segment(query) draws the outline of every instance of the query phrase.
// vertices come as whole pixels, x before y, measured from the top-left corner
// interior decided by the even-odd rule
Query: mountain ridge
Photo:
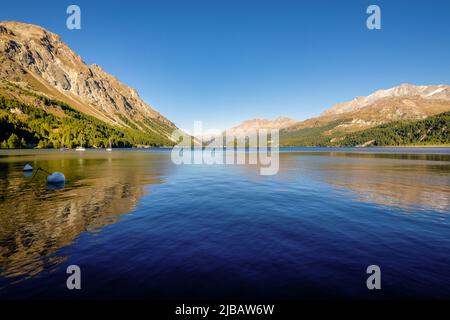
[[[358,96],[350,101],[338,103],[321,113],[321,115],[325,115],[340,114],[355,111],[371,105],[372,104],[383,98],[390,97],[409,97],[418,96],[430,100],[450,100],[450,86],[442,84],[438,85],[415,85],[407,83],[387,89],[380,89],[366,96]]]
[[[0,70],[0,79],[4,90],[9,82],[28,91],[35,92],[66,103],[79,111],[92,116],[111,125],[126,128],[135,128],[143,132],[151,132],[170,139],[171,131],[176,129],[176,125],[163,116],[143,101],[136,90],[124,84],[116,77],[107,73],[97,64],[88,65],[57,35],[39,26],[13,21],[0,21],[0,59],[2,66]],[[16,92],[6,92],[20,101],[25,98]],[[160,131],[158,127],[165,127]]]

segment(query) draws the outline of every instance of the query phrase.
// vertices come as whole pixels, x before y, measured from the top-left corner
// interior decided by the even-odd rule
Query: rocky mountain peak
[[[354,112],[358,110],[369,106],[382,99],[392,97],[413,97],[417,96],[423,99],[430,100],[443,100],[450,101],[450,86],[446,85],[421,85],[421,86],[405,83],[401,84],[401,85],[387,89],[378,90],[371,94],[365,97],[363,96],[359,96],[350,101],[336,104],[331,108],[322,113],[321,116],[326,116],[342,114],[349,112]]]
[[[129,87],[121,82],[115,77],[107,73],[97,64],[88,65],[73,51],[63,42],[59,36],[38,26],[24,23],[7,21],[8,22],[0,22],[0,60],[2,64],[0,71],[0,80],[4,80],[17,83],[25,83],[34,89],[56,99],[61,100],[82,112],[89,114],[111,124],[125,127],[130,126],[139,128],[143,130],[156,130],[145,125],[146,119],[155,120],[175,129],[175,125],[149,106],[140,98],[135,89]]]

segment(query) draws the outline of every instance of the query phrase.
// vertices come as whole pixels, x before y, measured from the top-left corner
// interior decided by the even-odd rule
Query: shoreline
[[[391,148],[406,149],[431,148],[450,148],[450,144],[446,145],[415,145],[393,146],[369,146],[365,147],[349,146],[280,146],[279,149],[295,148],[314,149],[352,149],[359,150],[382,149],[387,149]],[[40,151],[38,150],[47,151],[72,152],[77,152],[81,154],[87,151],[105,151],[112,152],[115,150],[141,150],[164,149],[170,149],[178,147],[176,146],[162,146],[160,147],[133,147],[113,148],[112,151],[109,151],[105,148],[85,148],[85,151],[79,151],[75,149],[67,149],[43,148],[16,148],[0,149],[0,152],[5,151]],[[200,148],[202,147],[195,147],[194,149]],[[224,148],[222,147],[213,147],[216,148]],[[225,147],[230,149],[233,147]],[[237,149],[242,149],[241,147]]]

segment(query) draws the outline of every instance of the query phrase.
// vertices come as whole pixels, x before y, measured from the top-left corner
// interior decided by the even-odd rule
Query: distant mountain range
[[[247,120],[243,122],[239,125],[226,130],[227,135],[239,136],[243,136],[247,135],[257,129],[265,129],[269,130],[274,129],[283,129],[292,126],[297,123],[297,121],[287,117],[280,117],[274,120],[262,119],[255,118],[257,119]]]
[[[317,117],[297,122],[288,118],[279,118],[287,121],[256,120],[244,121],[242,124],[225,131],[239,135],[244,135],[254,129],[267,129],[276,128],[280,129],[280,144],[287,146],[328,146],[341,145],[348,141],[347,137],[359,132],[391,123],[411,123],[425,119],[429,117],[450,111],[450,85],[440,85],[418,86],[410,84],[404,84],[385,90],[379,90],[366,97],[357,97],[348,102],[338,103]],[[382,143],[374,137],[367,136],[369,145],[378,145]],[[443,136],[449,130],[450,124],[441,128]],[[427,139],[422,139],[419,143],[426,143]],[[397,145],[402,143],[396,142]]]
[[[0,95],[8,99],[35,106],[42,106],[41,99],[48,99],[64,103],[82,114],[93,117],[125,134],[122,130],[133,130],[140,133],[144,136],[148,133],[157,144],[165,144],[170,143],[170,134],[176,127],[172,122],[150,107],[140,98],[136,90],[127,86],[95,64],[88,65],[55,34],[35,25],[16,22],[0,22]],[[53,115],[58,116],[58,112],[54,110]],[[143,145],[147,140],[142,137]],[[51,139],[43,135],[42,139]]]

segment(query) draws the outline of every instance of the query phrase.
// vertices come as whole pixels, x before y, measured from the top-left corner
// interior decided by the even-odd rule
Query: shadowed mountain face
[[[137,128],[142,131],[156,133],[169,138],[171,129],[176,129],[175,125],[149,106],[139,97],[138,93],[101,69],[98,65],[88,65],[56,35],[40,27],[34,25],[16,22],[0,22],[0,81],[3,85],[0,94],[7,84],[13,84],[21,89],[42,94],[50,98],[59,100],[82,112],[95,117],[105,122],[116,126]],[[9,97],[23,101],[27,98],[19,91],[10,90],[2,93]]]
[[[85,154],[82,158],[72,153],[51,152],[32,156],[9,156],[0,158],[0,277],[20,279],[35,275],[46,269],[54,267],[65,260],[64,255],[57,254],[58,250],[71,244],[83,232],[92,232],[117,221],[122,214],[132,211],[141,197],[146,193],[143,186],[161,183],[161,175],[167,174],[170,166],[166,158],[160,155],[127,153],[115,152],[109,155],[103,153]],[[65,173],[67,180],[65,188],[61,190],[48,190],[45,182],[46,174],[40,173],[33,179],[24,175],[21,169],[24,162],[31,163],[35,168],[41,167],[51,171],[61,171]]]

